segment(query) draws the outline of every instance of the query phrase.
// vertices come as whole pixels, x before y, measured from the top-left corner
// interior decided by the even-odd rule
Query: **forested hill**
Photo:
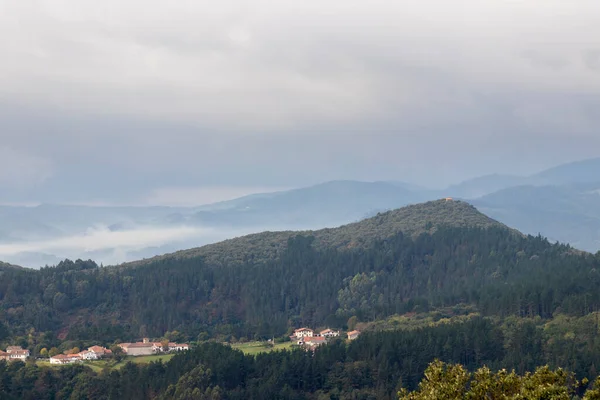
[[[0,280],[0,328],[10,336],[47,332],[46,336],[64,339],[102,341],[107,344],[117,340],[133,340],[146,335],[158,337],[176,329],[186,338],[264,337],[284,336],[298,326],[345,328],[349,318],[370,322],[395,314],[427,312],[432,309],[467,304],[484,315],[504,317],[510,315],[549,318],[558,312],[579,316],[600,309],[600,264],[597,256],[575,252],[568,245],[552,244],[541,237],[526,237],[488,218],[466,203],[443,200],[405,208],[340,228],[311,232],[292,232],[258,234],[126,267],[99,267],[92,261],[63,262],[56,266],[39,270],[5,269]]]
[[[14,265],[0,261],[0,271],[4,270],[2,269],[13,268],[22,268],[22,267]]]
[[[248,261],[261,262],[273,260],[286,250],[289,238],[298,234],[314,237],[313,245],[316,249],[345,248],[367,247],[376,241],[389,238],[401,232],[413,238],[423,233],[433,233],[440,227],[503,228],[508,230],[509,228],[479,212],[476,208],[466,202],[442,199],[434,201],[407,206],[399,209],[377,214],[376,216],[354,223],[335,228],[330,228],[314,231],[293,232],[295,231],[266,232],[244,236],[197,248],[177,252],[135,262],[123,264],[125,266],[137,266],[161,260],[202,257],[205,263],[212,265],[229,265],[233,263],[243,263]]]

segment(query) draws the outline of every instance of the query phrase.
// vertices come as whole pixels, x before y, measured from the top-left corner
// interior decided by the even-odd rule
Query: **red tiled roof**
[[[351,335],[360,334],[360,331],[356,330],[353,331],[349,332],[348,331],[348,335]]]
[[[300,328],[295,330],[295,332],[306,331],[313,331],[312,329],[304,327],[305,328]]]
[[[322,334],[331,332],[333,333],[334,331],[330,329],[326,329],[320,332]]]
[[[94,352],[97,353],[102,353],[106,352],[106,349],[100,346],[99,346],[95,345],[97,346],[93,346],[89,348],[88,347],[88,351]]]
[[[323,337],[306,337],[308,338],[304,338],[304,342],[324,342],[327,340]]]

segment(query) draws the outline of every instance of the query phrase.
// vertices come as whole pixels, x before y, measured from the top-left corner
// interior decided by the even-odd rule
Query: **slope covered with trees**
[[[10,269],[3,271],[0,283],[0,316],[13,335],[22,335],[30,331],[60,333],[62,338],[79,339],[127,340],[146,335],[158,336],[175,329],[190,339],[201,336],[267,337],[283,335],[299,325],[343,327],[350,316],[356,316],[359,321],[375,320],[394,314],[418,312],[465,303],[472,305],[484,315],[505,316],[511,315],[548,318],[558,311],[571,315],[582,315],[600,308],[598,257],[575,251],[568,246],[549,243],[541,237],[525,237],[486,217],[463,202],[439,201],[402,209],[339,228],[313,232],[259,234],[127,266],[100,268],[91,261],[64,262],[55,267],[38,270]]]

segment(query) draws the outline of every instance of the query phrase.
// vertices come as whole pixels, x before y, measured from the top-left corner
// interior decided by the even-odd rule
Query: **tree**
[[[351,331],[355,329],[358,322],[358,318],[355,316],[353,316],[349,318],[347,322],[348,327],[348,331],[349,329]]]
[[[437,360],[430,364],[425,373],[425,377],[419,385],[418,390],[412,392],[402,389],[398,394],[399,400],[428,400],[441,399],[454,400],[465,399],[469,400],[486,399],[518,399],[541,400],[547,399],[560,400],[570,400],[575,390],[579,385],[573,374],[560,369],[553,371],[547,366],[540,367],[533,373],[527,373],[523,376],[519,376],[513,371],[508,373],[505,369],[493,374],[487,366],[480,368],[472,374],[468,372],[460,365],[450,365]]]
[[[55,347],[52,347],[48,352],[48,356],[51,357],[55,356],[61,353],[59,349]]]
[[[123,350],[120,346],[115,344],[110,349],[112,353],[113,357],[117,362],[122,360],[125,355],[124,351]]]
[[[47,348],[42,348],[39,353],[41,357],[47,358],[49,354],[49,352]]]

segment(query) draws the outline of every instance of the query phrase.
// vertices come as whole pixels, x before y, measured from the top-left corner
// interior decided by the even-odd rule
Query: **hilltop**
[[[264,232],[240,237],[196,248],[180,251],[130,263],[123,264],[123,266],[137,266],[165,259],[178,259],[202,257],[209,265],[220,265],[246,262],[250,256],[254,261],[266,261],[274,259],[285,250],[289,238],[299,234],[314,237],[313,246],[318,249],[330,248],[334,249],[364,247],[376,241],[388,238],[400,233],[413,237],[426,233],[433,233],[438,227],[463,227],[486,228],[492,227],[509,228],[479,212],[475,207],[463,201],[442,199],[408,206],[398,209],[377,214],[376,216],[335,228],[329,228],[313,231],[292,231]]]
[[[0,261],[0,272],[2,269],[9,268],[16,268],[21,269],[22,267],[15,265],[14,265]]]

